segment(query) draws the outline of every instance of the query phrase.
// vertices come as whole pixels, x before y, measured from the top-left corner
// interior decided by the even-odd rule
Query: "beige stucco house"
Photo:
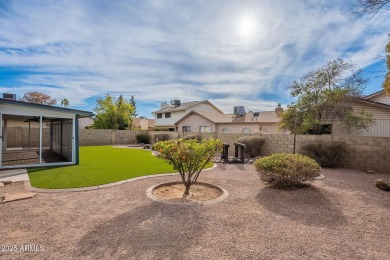
[[[147,130],[154,127],[155,126],[154,121],[154,119],[140,118],[133,118],[132,121],[132,125],[133,125],[132,129]]]
[[[280,105],[273,111],[267,111],[254,113],[252,112],[240,114],[234,113],[236,114],[213,113],[201,111],[191,111],[185,115],[175,123],[179,132],[207,132],[230,133],[261,133],[268,134],[285,133],[285,131],[278,128],[278,123],[280,120],[280,115],[283,110]]]
[[[220,109],[207,100],[201,101],[197,101],[181,103],[180,100],[172,100],[170,104],[164,103],[161,104],[161,108],[158,110],[153,112],[155,125],[156,128],[163,128],[172,131],[177,131],[178,127],[175,123],[181,119],[191,111],[201,112],[215,114],[224,114]]]

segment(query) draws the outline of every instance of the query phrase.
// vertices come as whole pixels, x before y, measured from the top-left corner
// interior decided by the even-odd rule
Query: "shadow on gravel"
[[[246,170],[244,164],[233,164],[235,167],[236,168],[242,171],[245,171]]]
[[[318,189],[312,186],[309,186],[304,188],[293,190],[285,190],[268,187],[261,189],[256,198],[259,204],[263,206],[268,210],[274,213],[309,226],[319,226],[331,228],[347,224],[347,220],[343,214],[341,209],[334,200]]]
[[[92,231],[81,238],[77,247],[79,249],[74,253],[82,257],[88,256],[92,259],[113,258],[129,259],[152,258],[158,258],[185,259],[188,253],[187,249],[195,245],[197,240],[201,238],[206,221],[198,213],[197,206],[168,205],[160,203],[152,203],[145,206],[136,208],[131,211],[121,214],[106,222],[98,226]]]
[[[218,169],[221,170],[225,171],[226,169],[226,164],[224,163],[218,163],[217,166]]]

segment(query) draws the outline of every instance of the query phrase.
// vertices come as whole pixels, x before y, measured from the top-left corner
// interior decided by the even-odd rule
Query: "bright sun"
[[[258,23],[256,18],[254,16],[248,15],[244,15],[246,16],[242,16],[238,23],[238,35],[244,40],[248,40],[252,39],[255,35],[257,30]]]

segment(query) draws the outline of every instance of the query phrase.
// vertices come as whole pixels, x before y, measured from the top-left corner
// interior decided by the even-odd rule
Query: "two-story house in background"
[[[247,113],[244,106],[238,106],[234,107],[234,112],[230,114],[221,114],[198,111],[192,111],[184,116],[174,124],[178,125],[178,130],[182,132],[206,132],[229,133],[242,133],[247,134],[252,133],[275,134],[283,134],[288,132],[278,128],[278,123],[281,119],[280,116],[283,111],[280,103],[273,111],[252,112],[250,111]]]
[[[155,120],[155,127],[171,131],[188,132],[198,133],[207,132],[236,133],[286,133],[286,131],[280,129],[276,126],[280,120],[280,114],[284,111],[280,104],[276,107],[274,111],[266,111],[254,113],[252,112],[247,113],[244,106],[240,106],[234,107],[234,113],[230,114],[225,114],[208,100],[182,103],[178,100],[172,100],[170,104],[162,103],[161,108],[153,113]]]
[[[155,123],[155,127],[158,128],[165,129],[171,131],[181,131],[182,129],[179,130],[177,125],[174,124],[187,114],[192,111],[204,112],[208,113],[217,114],[224,114],[223,112],[210,102],[208,100],[200,101],[187,102],[183,103],[179,100],[171,100],[170,104],[162,103],[160,109],[151,113],[154,115]],[[187,131],[191,133],[191,130]]]

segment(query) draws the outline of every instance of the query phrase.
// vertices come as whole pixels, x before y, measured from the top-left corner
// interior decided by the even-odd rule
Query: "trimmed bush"
[[[267,182],[272,185],[278,187],[288,188],[299,187],[303,185],[305,181],[313,181],[315,177],[319,176],[320,172],[320,167],[318,163],[314,160],[306,156],[299,154],[273,154],[273,155],[261,158],[255,161],[254,165],[256,169],[259,173],[261,180]]]
[[[308,156],[318,162],[321,166],[326,167],[332,167],[339,166],[344,157],[346,151],[345,147],[345,143],[340,141],[317,141],[308,143],[301,146],[300,151],[303,154]]]
[[[199,134],[197,135],[189,135],[183,138],[183,140],[190,140],[194,139],[198,141],[199,142],[203,141],[202,140],[202,136]]]
[[[153,141],[156,142],[161,141],[165,141],[169,140],[169,134],[163,133],[159,134],[154,134],[153,137]]]
[[[245,148],[245,157],[248,158],[253,158],[257,156],[260,156],[262,147],[265,142],[265,138],[257,136],[242,136],[244,137],[240,137],[236,142],[237,143],[241,143],[246,145]]]
[[[140,133],[136,135],[137,143],[150,144],[150,136],[146,133]]]
[[[186,140],[180,139],[174,139],[176,140],[164,141],[160,141],[155,144],[154,147],[159,153],[158,157],[173,165],[174,169],[178,171],[181,177],[185,190],[183,197],[186,197],[189,193],[190,187],[197,182],[199,175],[204,167],[210,162],[215,153],[219,151],[222,147],[222,141],[217,139],[205,139],[199,142],[195,139]]]

